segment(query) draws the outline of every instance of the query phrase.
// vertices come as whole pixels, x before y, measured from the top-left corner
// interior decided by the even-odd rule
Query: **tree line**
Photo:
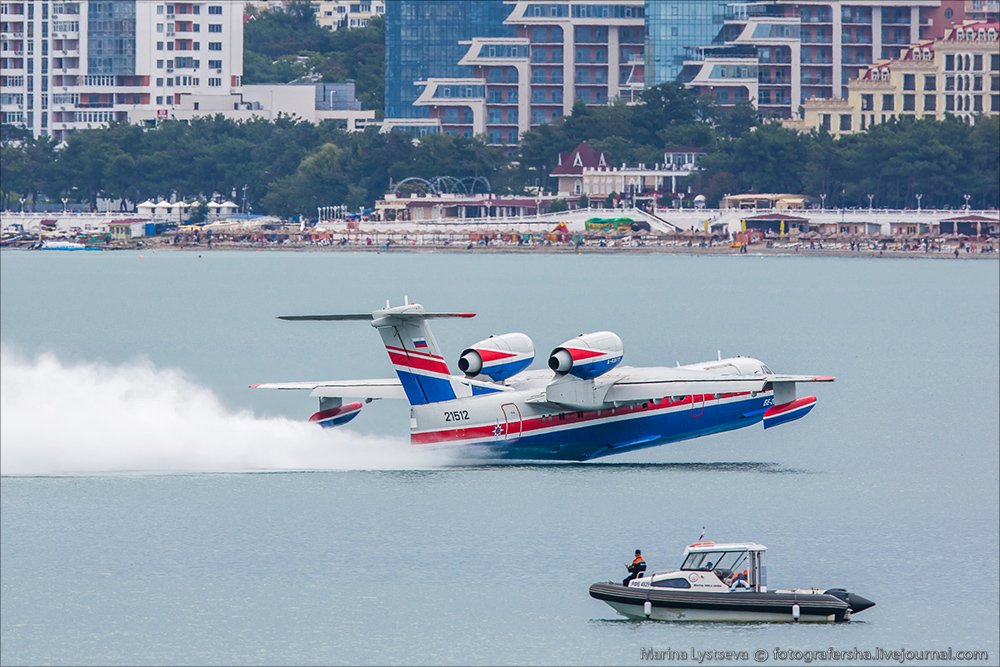
[[[726,113],[685,87],[670,83],[644,90],[641,104],[618,103],[593,109],[577,103],[569,117],[524,133],[512,156],[482,139],[429,134],[416,142],[399,132],[381,133],[375,127],[356,134],[287,117],[237,122],[220,116],[199,118],[189,122],[166,120],[153,127],[122,124],[72,134],[61,147],[48,137],[33,138],[9,126],[0,127],[0,177],[4,208],[17,208],[20,198],[95,202],[99,196],[132,202],[176,196],[193,200],[245,190],[254,213],[314,217],[318,206],[370,207],[394,184],[408,177],[484,176],[497,194],[527,194],[537,186],[552,192],[557,184],[547,176],[557,165],[558,153],[571,150],[581,141],[610,154],[611,164],[661,163],[666,145],[703,148],[702,170],[689,177],[682,187],[705,195],[711,207],[725,194],[768,192],[826,195],[826,205],[867,207],[872,193],[875,206],[917,208],[917,193],[924,208],[964,206],[966,193],[973,208],[1000,207],[1000,117],[981,118],[973,127],[953,117],[942,121],[905,119],[878,125],[866,132],[835,138],[825,132],[799,133],[763,119],[746,103]]]

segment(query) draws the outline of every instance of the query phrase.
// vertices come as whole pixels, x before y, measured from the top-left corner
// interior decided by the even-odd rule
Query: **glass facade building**
[[[724,23],[727,2],[723,0],[645,0],[646,27],[645,58],[645,84],[649,87],[676,80],[681,72],[683,61],[693,55],[690,47],[708,46],[721,41],[721,33]]]
[[[428,108],[411,105],[423,90],[413,83],[433,77],[470,77],[473,68],[457,64],[469,47],[458,42],[476,37],[516,37],[516,27],[503,24],[512,8],[501,0],[394,0],[386,3],[385,52],[385,117],[390,118],[418,118],[428,116]]]
[[[92,75],[135,75],[136,65],[136,9],[134,1],[110,0],[90,0],[88,7],[88,73]]]

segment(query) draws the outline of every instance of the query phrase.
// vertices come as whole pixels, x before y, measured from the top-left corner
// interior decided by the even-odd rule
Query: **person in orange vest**
[[[627,570],[631,573],[628,577],[624,579],[622,585],[627,587],[631,581],[640,576],[646,569],[646,565],[639,549],[635,549],[635,557],[631,565],[627,566]]]

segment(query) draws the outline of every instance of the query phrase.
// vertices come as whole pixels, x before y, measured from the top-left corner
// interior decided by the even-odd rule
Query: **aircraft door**
[[[701,417],[704,413],[706,395],[692,395],[691,412],[692,417]]]
[[[502,405],[506,425],[504,442],[515,442],[520,438],[521,432],[521,416],[518,407],[512,403]]]

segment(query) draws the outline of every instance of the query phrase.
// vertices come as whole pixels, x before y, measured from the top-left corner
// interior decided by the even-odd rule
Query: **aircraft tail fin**
[[[428,319],[451,318],[472,318],[476,313],[438,312],[426,312],[421,305],[408,303],[408,298],[402,306],[390,307],[387,301],[386,308],[369,313],[287,316],[280,316],[279,319],[297,321],[333,321],[368,320],[378,330],[410,404],[417,405],[453,400],[458,396],[458,378],[452,376],[428,324]]]
[[[458,396],[455,384],[456,378],[452,376],[427,320],[432,318],[455,317],[464,318],[473,317],[475,313],[426,313],[419,304],[408,304],[373,312],[372,324],[379,332],[391,361],[411,405],[419,405],[453,400]]]

